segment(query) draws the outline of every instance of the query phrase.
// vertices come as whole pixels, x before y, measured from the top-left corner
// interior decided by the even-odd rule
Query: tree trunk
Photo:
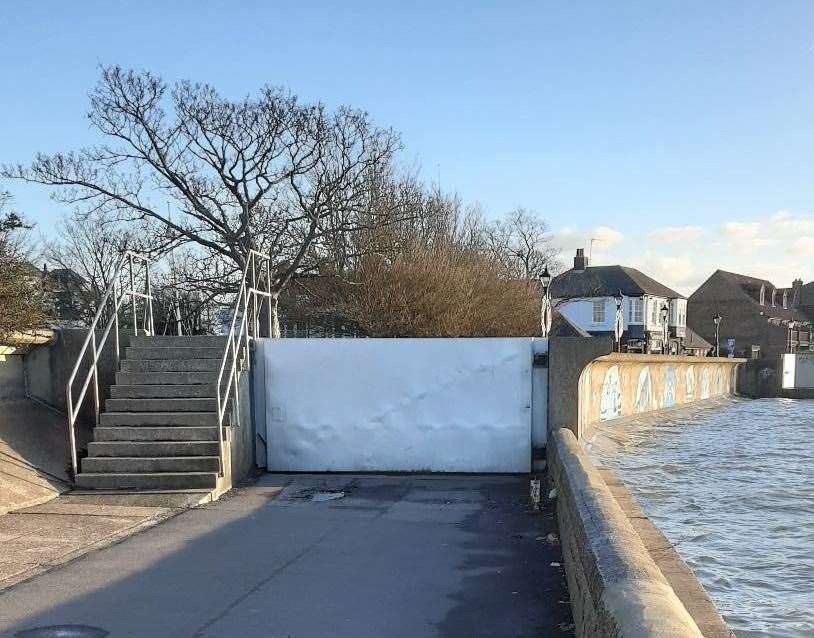
[[[272,338],[280,338],[281,336],[278,311],[278,298],[276,295],[269,297],[271,324],[269,328],[269,336]]]

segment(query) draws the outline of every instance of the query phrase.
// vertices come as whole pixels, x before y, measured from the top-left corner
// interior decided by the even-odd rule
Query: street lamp
[[[668,340],[669,336],[668,329],[668,321],[669,309],[666,303],[661,307],[662,333],[662,353],[667,355],[668,351]]]
[[[550,290],[551,276],[546,265],[540,277],[540,282],[542,286],[541,313],[541,331],[544,338],[548,337],[551,324],[551,309]]]
[[[722,317],[718,312],[713,317],[713,322],[715,326],[715,349],[716,357],[720,357],[719,342],[719,330]]]
[[[614,324],[614,333],[617,344],[617,350],[621,353],[621,340],[624,328],[622,308],[624,298],[620,289],[615,297],[616,307],[616,312]]]

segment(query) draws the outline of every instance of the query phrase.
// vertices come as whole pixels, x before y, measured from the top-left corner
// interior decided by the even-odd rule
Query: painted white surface
[[[795,388],[795,371],[796,363],[794,354],[781,354],[782,364],[782,389],[790,389]]]
[[[547,439],[548,388],[548,377],[549,371],[548,367],[534,367],[532,371],[532,417],[531,430],[532,446],[537,447],[545,447]],[[531,341],[532,354],[549,353],[549,343],[548,339],[536,338]]]
[[[531,388],[532,340],[524,339],[257,339],[256,355],[265,358],[265,390],[268,469],[274,471],[425,471],[448,472],[528,472],[531,454]]]
[[[567,300],[565,301],[557,300],[556,309],[570,321],[581,328],[587,331],[613,331],[616,307],[614,298],[604,297],[596,297],[598,298]],[[604,304],[605,310],[605,322],[593,322],[593,307],[594,301],[600,301]],[[627,322],[627,315],[624,320]]]

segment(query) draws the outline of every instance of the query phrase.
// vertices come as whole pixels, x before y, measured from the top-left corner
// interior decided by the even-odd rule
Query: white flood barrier
[[[262,369],[264,394],[255,400],[256,417],[265,414],[267,466],[270,471],[527,472],[530,468],[532,432],[532,338],[491,338],[483,339],[262,339],[255,342],[255,360]],[[544,406],[537,405],[534,413],[545,415]],[[546,347],[538,342],[535,350]]]

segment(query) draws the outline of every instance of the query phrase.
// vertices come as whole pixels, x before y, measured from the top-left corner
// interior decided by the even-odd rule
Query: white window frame
[[[762,285],[760,290],[760,294],[759,301],[761,306],[765,306],[765,285]]]
[[[602,300],[592,300],[592,323],[596,325],[597,324],[604,324],[606,321],[606,304],[604,299]],[[599,319],[596,317],[600,317]]]
[[[629,300],[629,324],[644,324],[644,299],[640,297],[631,297]]]

